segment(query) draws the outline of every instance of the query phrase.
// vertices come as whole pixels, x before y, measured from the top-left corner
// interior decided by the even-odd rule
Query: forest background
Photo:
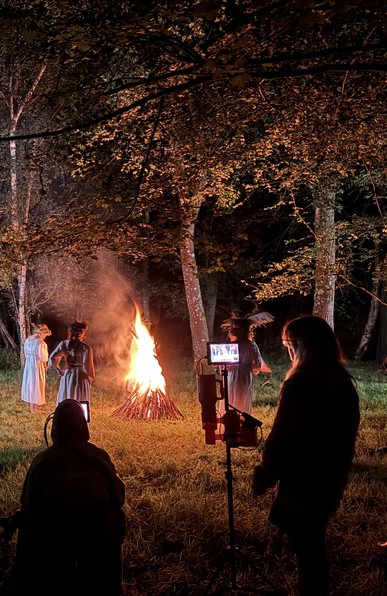
[[[193,365],[205,354],[206,340],[223,338],[219,326],[228,316],[266,310],[275,316],[274,322],[257,331],[257,340],[273,371],[270,384],[256,376],[253,414],[263,421],[264,437],[270,431],[280,386],[289,361],[279,352],[281,325],[290,317],[313,311],[333,325],[349,359],[371,360],[349,363],[361,396],[362,419],[354,468],[343,505],[330,529],[329,541],[336,594],[384,595],[386,586],[385,535],[385,375],[378,369],[387,353],[386,296],[386,24],[386,8],[383,0],[185,0],[156,1],[0,0],[0,334],[4,350],[0,350],[1,428],[1,513],[7,517],[19,507],[21,486],[32,457],[44,446],[41,417],[32,417],[20,400],[22,348],[34,322],[46,322],[53,331],[49,349],[66,336],[68,321],[85,318],[90,324],[88,339],[96,354],[97,378],[93,387],[92,440],[109,451],[129,490],[125,507],[129,527],[124,546],[124,578],[127,594],[201,594],[226,545],[227,525],[223,444],[204,445]],[[169,392],[183,415],[182,421],[159,420],[154,425],[110,416],[126,397],[120,386],[110,387],[126,369],[135,301],[154,334]],[[267,518],[272,494],[257,502],[251,494],[251,475],[258,453],[237,449],[234,456],[237,539],[266,574],[296,594],[296,562],[275,541]],[[12,586],[15,541],[3,546],[0,562],[3,589]],[[58,380],[51,370],[47,378],[47,415],[55,406]]]
[[[280,327],[287,318],[309,311],[324,317],[336,329],[349,357],[383,360],[386,353],[386,231],[385,208],[386,172],[386,12],[384,2],[284,1],[89,2],[17,1],[0,4],[0,87],[1,215],[0,244],[1,337],[5,346],[18,350],[23,364],[23,344],[33,322],[46,322],[54,331],[50,347],[64,337],[69,319],[87,319],[90,323],[89,338],[100,362],[111,357],[112,346],[118,346],[114,357],[119,360],[136,300],[155,335],[161,352],[192,353],[195,363],[205,352],[205,342],[219,335],[219,323],[230,315],[269,310],[276,320],[257,337],[265,351],[279,348]]]

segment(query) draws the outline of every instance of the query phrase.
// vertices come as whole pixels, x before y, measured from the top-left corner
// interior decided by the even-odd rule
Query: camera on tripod
[[[204,374],[202,368],[197,376],[198,395],[201,406],[202,426],[205,432],[205,444],[215,444],[216,440],[221,440],[231,447],[256,447],[258,443],[257,428],[263,424],[246,412],[242,412],[228,403],[228,396],[227,375],[229,366],[237,366],[240,361],[240,353],[239,344],[234,342],[219,343],[209,342],[207,346],[207,360],[209,365],[221,368],[221,378],[214,373],[210,374]],[[217,410],[217,401],[225,400],[225,412],[221,416]]]

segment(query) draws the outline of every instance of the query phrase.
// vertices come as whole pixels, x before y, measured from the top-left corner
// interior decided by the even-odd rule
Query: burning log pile
[[[113,412],[113,416],[129,419],[153,420],[164,419],[179,420],[183,417],[166,392],[166,385],[162,370],[156,356],[154,340],[147,328],[142,322],[140,313],[137,306],[129,357],[129,369],[125,379],[129,395],[124,404]]]
[[[169,397],[162,391],[158,388],[154,391],[149,388],[144,394],[137,388],[131,392],[125,403],[112,413],[115,416],[128,419],[137,419],[150,420],[163,419],[178,420],[182,419],[182,415]]]

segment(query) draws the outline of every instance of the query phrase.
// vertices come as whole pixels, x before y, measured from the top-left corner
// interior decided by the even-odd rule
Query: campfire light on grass
[[[130,419],[136,419],[153,420],[162,418],[176,420],[181,419],[182,415],[166,393],[166,384],[161,367],[157,358],[154,340],[145,324],[141,321],[141,315],[136,305],[136,311],[130,351],[128,372],[125,379],[129,396],[125,403],[113,412],[113,416]]]

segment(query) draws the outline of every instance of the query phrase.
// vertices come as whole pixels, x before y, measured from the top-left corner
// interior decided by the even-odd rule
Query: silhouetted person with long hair
[[[253,481],[253,489],[256,494],[263,494],[268,488],[278,484],[277,491],[269,516],[270,521],[286,534],[296,553],[299,579],[299,595],[304,596],[326,596],[328,592],[329,567],[325,541],[327,525],[330,517],[339,506],[347,480],[353,457],[359,422],[359,399],[351,377],[344,367],[340,347],[331,328],[321,317],[303,316],[287,323],[282,332],[282,340],[288,351],[291,363],[280,392],[279,404],[273,426],[265,444],[261,465],[256,468]]]
[[[69,324],[70,338],[60,342],[51,354],[49,360],[49,367],[55,368],[58,372],[60,379],[57,400],[58,404],[64,400],[70,398],[79,401],[89,401],[91,383],[94,379],[95,375],[93,356],[93,352],[91,346],[85,343],[84,339],[88,328],[86,322],[76,322]],[[61,368],[62,359],[65,367]]]
[[[17,545],[16,572],[16,596],[119,596],[121,592],[122,567],[121,560],[121,547],[125,530],[125,518],[122,508],[125,498],[125,485],[116,472],[115,467],[106,451],[89,442],[89,430],[80,404],[75,400],[68,399],[58,405],[54,414],[51,435],[54,444],[38,453],[27,472],[22,492]]]

